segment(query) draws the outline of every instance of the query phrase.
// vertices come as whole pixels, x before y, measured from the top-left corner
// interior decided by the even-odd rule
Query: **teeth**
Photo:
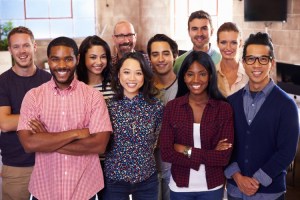
[[[18,58],[22,59],[26,59],[28,57],[26,56],[22,56]]]
[[[68,72],[64,71],[58,71],[58,74],[63,75],[64,75]]]
[[[128,87],[135,87],[137,85],[134,83],[127,83]]]
[[[253,72],[254,75],[259,75],[263,72]]]
[[[195,89],[198,89],[202,86],[200,85],[193,85],[191,86]]]

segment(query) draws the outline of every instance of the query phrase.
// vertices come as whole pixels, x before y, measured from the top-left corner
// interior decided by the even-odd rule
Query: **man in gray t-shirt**
[[[160,92],[157,96],[165,105],[171,100],[175,98],[178,88],[177,79],[176,75],[173,70],[173,65],[176,58],[178,54],[178,46],[176,42],[167,36],[163,34],[157,34],[148,41],[147,50],[152,66],[154,73],[154,85],[158,88]],[[170,171],[171,165],[170,163],[162,162],[160,154],[159,145],[159,141],[156,153],[156,160],[158,168],[159,174],[159,180],[160,184],[159,191],[159,200],[169,200],[170,198],[169,186],[168,186],[170,179]]]

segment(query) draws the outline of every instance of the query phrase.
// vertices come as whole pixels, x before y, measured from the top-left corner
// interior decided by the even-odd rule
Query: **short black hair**
[[[167,42],[170,46],[173,56],[174,59],[176,59],[178,55],[178,46],[176,42],[172,39],[166,35],[164,34],[157,34],[155,35],[151,38],[150,39],[148,42],[147,47],[147,52],[150,59],[151,59],[151,47],[152,43],[157,42]]]
[[[243,49],[243,59],[244,59],[247,53],[247,48],[248,46],[253,44],[254,45],[263,45],[268,46],[270,50],[269,53],[269,57],[270,55],[273,59],[274,57],[274,49],[273,45],[272,40],[268,34],[266,33],[258,32],[254,34],[250,34],[249,38],[245,41]]]
[[[50,52],[52,47],[57,46],[64,46],[72,48],[75,56],[77,57],[78,55],[78,47],[76,43],[73,39],[66,37],[62,36],[57,38],[56,38],[52,40],[49,44],[47,48],[47,55],[49,58]]]

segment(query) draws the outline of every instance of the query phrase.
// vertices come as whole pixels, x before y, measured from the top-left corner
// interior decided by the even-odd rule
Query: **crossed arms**
[[[53,133],[49,133],[41,122],[37,120],[30,120],[28,125],[32,130],[19,130],[18,134],[20,141],[24,148],[26,152],[56,152],[64,154],[73,155],[99,154],[104,153],[110,136],[110,132],[108,131],[91,134],[87,128],[81,129],[77,129]]]

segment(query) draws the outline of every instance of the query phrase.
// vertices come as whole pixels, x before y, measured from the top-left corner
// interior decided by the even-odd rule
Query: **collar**
[[[179,98],[179,105],[185,105],[189,104],[189,93],[188,93],[183,96]],[[211,98],[209,98],[207,105],[208,106],[215,106],[215,104],[214,104],[216,100],[215,100]]]
[[[213,52],[212,48],[211,47],[211,43],[209,43],[209,48],[207,52],[206,53],[210,56],[212,56]]]
[[[123,100],[127,102],[137,102],[143,99],[143,95],[140,91],[138,94],[131,99],[130,99],[126,96],[124,94]]]
[[[63,89],[63,90],[59,88],[54,80],[53,76],[50,81],[50,85],[53,90],[58,91],[73,91],[77,86],[79,81],[78,81],[76,77],[74,77],[74,78],[69,86],[65,89]]]
[[[265,95],[266,96],[268,96],[271,92],[275,85],[274,81],[270,78],[270,80],[268,84],[260,91],[257,93],[261,93]],[[251,95],[250,91],[249,82],[245,85],[245,86],[243,90],[243,95],[246,94]]]
[[[209,48],[207,52],[204,53],[206,53],[210,56],[212,56],[214,52],[214,51],[211,47],[211,43],[209,43]],[[195,49],[194,51],[194,47],[193,49],[188,52],[196,51]]]

